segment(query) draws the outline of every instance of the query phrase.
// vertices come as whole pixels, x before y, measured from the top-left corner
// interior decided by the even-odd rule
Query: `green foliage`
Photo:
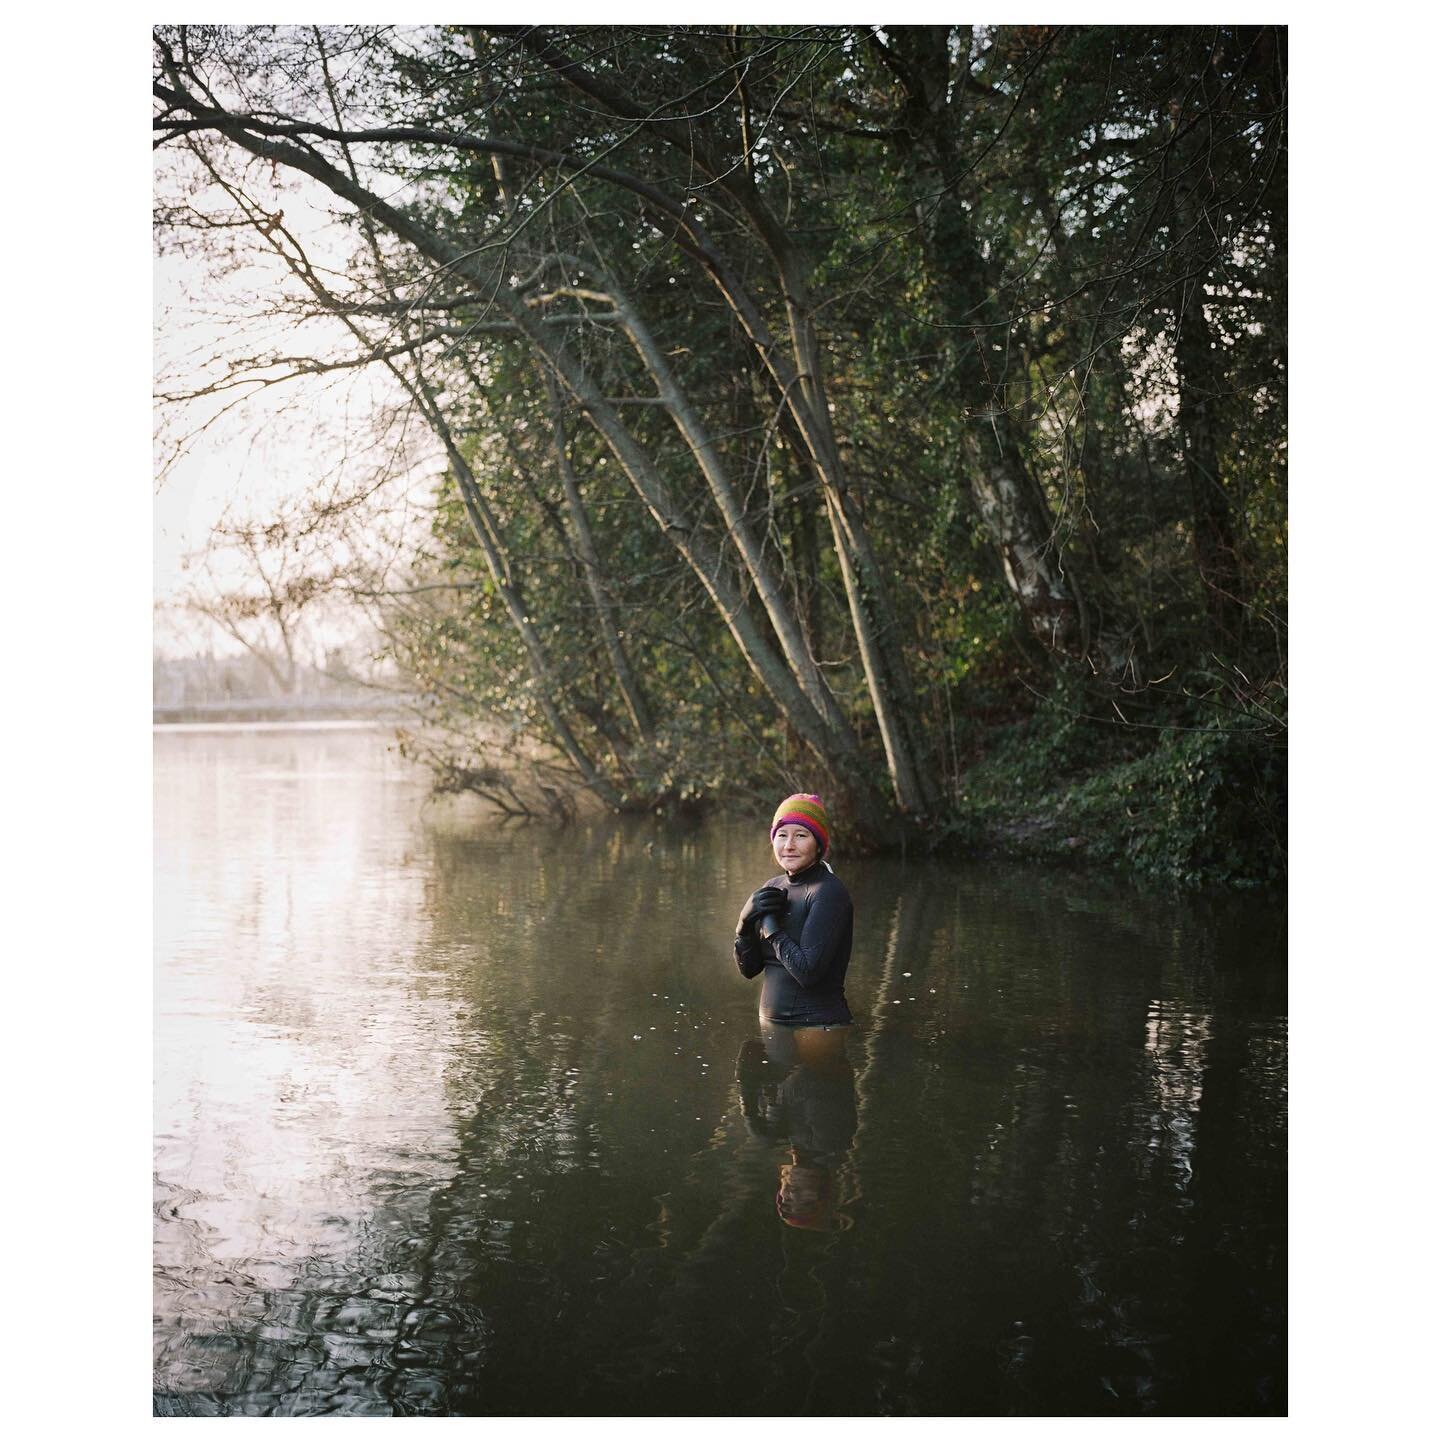
[[[1073,789],[1061,809],[1062,820],[1083,825],[1089,857],[1126,865],[1141,875],[1191,884],[1214,883],[1256,884],[1285,878],[1284,798],[1285,794],[1285,753],[1252,730],[1213,727],[1178,735],[1142,757],[1087,780]]]
[[[1209,884],[1254,885],[1283,881],[1286,871],[1286,749],[1273,727],[1274,713],[1240,709],[1205,724],[1200,706],[1188,707],[1190,726],[1150,730],[1103,719],[1088,710],[1085,689],[1069,681],[1059,683],[1044,708],[995,734],[985,757],[967,772],[957,820],[947,839],[975,848],[994,848],[1023,857],[1083,861],[1120,867],[1147,879],[1190,886]]]

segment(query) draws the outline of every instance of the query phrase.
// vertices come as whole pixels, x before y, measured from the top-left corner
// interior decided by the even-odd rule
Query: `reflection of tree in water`
[[[885,1233],[890,1244],[858,1247],[846,1281],[868,1346],[848,1343],[832,1359],[837,1413],[1214,1413],[1217,1407],[1250,1414],[1283,1407],[1283,1139],[1283,1038],[1262,1042],[1248,1013],[1278,1009],[1282,999],[1264,991],[1276,967],[1245,962],[1279,953],[1275,935],[1225,933],[1247,910],[1198,902],[1169,926],[1156,927],[1132,896],[1095,894],[1096,881],[1046,877],[1028,884],[1033,903],[988,904],[983,891],[944,897],[919,886],[891,886],[889,944],[874,987],[860,997],[870,1019],[860,1030],[857,1235]],[[1155,995],[1185,1024],[1146,1033]],[[1217,1254],[1217,1240],[1260,1267],[1247,1277]],[[1218,1216],[1245,1217],[1248,1246],[1229,1223],[1211,1235]],[[1229,1112],[1230,1097],[1245,1099],[1244,1119]]]

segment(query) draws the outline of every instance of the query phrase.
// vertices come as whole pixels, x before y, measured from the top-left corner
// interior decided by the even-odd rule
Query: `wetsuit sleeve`
[[[760,942],[751,935],[736,936],[734,948],[735,961],[741,975],[750,980],[759,974],[764,966],[764,953]]]
[[[824,978],[840,949],[852,912],[852,903],[846,889],[837,885],[823,887],[812,901],[798,942],[779,931],[770,941],[776,958],[801,987],[811,987]]]

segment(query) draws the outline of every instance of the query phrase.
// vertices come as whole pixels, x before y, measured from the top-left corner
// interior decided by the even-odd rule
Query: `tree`
[[[281,527],[232,524],[218,531],[202,564],[203,580],[192,581],[182,602],[183,608],[215,625],[259,662],[283,696],[294,696],[301,665],[300,650],[308,613],[329,593],[328,578],[297,565],[294,550],[279,540]],[[217,584],[213,569],[216,543],[229,548],[250,578],[250,584]]]

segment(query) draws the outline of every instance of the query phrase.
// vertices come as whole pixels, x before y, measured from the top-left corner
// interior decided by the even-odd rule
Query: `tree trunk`
[[[795,614],[762,551],[707,428],[680,387],[667,359],[623,290],[607,274],[606,281],[622,325],[642,359],[675,424],[705,478],[730,538],[753,582],[793,675],[843,747],[858,754],[858,745],[848,721],[806,645]]]
[[[966,438],[966,452],[969,487],[983,521],[1000,558],[1005,579],[1032,635],[1048,650],[1063,655],[1078,655],[1082,648],[1077,602],[1060,566],[1060,557],[1047,502],[1013,450],[1014,440],[1006,417],[998,416],[989,435],[980,425],[972,426]]]
[[[1206,159],[1212,122],[1208,109],[1202,117],[1184,117],[1179,98],[1171,104],[1172,142],[1171,243],[1177,255],[1195,257],[1193,263],[1180,262],[1185,273],[1177,284],[1173,303],[1176,317],[1175,357],[1179,398],[1178,416],[1184,467],[1190,491],[1196,561],[1210,621],[1221,643],[1233,650],[1239,640],[1247,610],[1232,507],[1221,476],[1221,441],[1214,408],[1218,353],[1205,309],[1206,286],[1214,258],[1204,254],[1208,230],[1206,199],[1213,184]],[[1213,85],[1208,70],[1200,88],[1208,103]]]
[[[615,617],[614,606],[605,582],[593,536],[568,451],[561,398],[552,375],[547,369],[544,376],[553,420],[555,449],[575,548],[594,607],[604,646],[637,737],[642,744],[650,745],[654,738],[654,722],[643,690],[634,672]]]
[[[833,730],[763,634],[724,562],[723,552],[717,551],[672,496],[663,478],[587,374],[521,304],[502,294],[501,303],[513,308],[511,316],[547,360],[618,461],[655,520],[705,589],[757,679],[810,751],[845,788],[863,825],[875,832],[882,827],[883,808],[863,767],[863,758],[843,733]]]
[[[970,221],[960,202],[962,173],[954,135],[965,86],[949,84],[948,28],[918,25],[898,30],[894,50],[874,41],[906,90],[902,117],[919,193],[935,196],[922,216],[925,267],[947,329],[947,345],[961,405],[969,417],[964,458],[968,487],[1002,565],[1006,581],[1028,629],[1048,650],[1076,658],[1086,649],[1079,601],[1064,573],[1050,505],[1025,464],[1018,437],[1008,417],[1003,388],[988,371],[989,347],[1009,318],[994,301]]]

